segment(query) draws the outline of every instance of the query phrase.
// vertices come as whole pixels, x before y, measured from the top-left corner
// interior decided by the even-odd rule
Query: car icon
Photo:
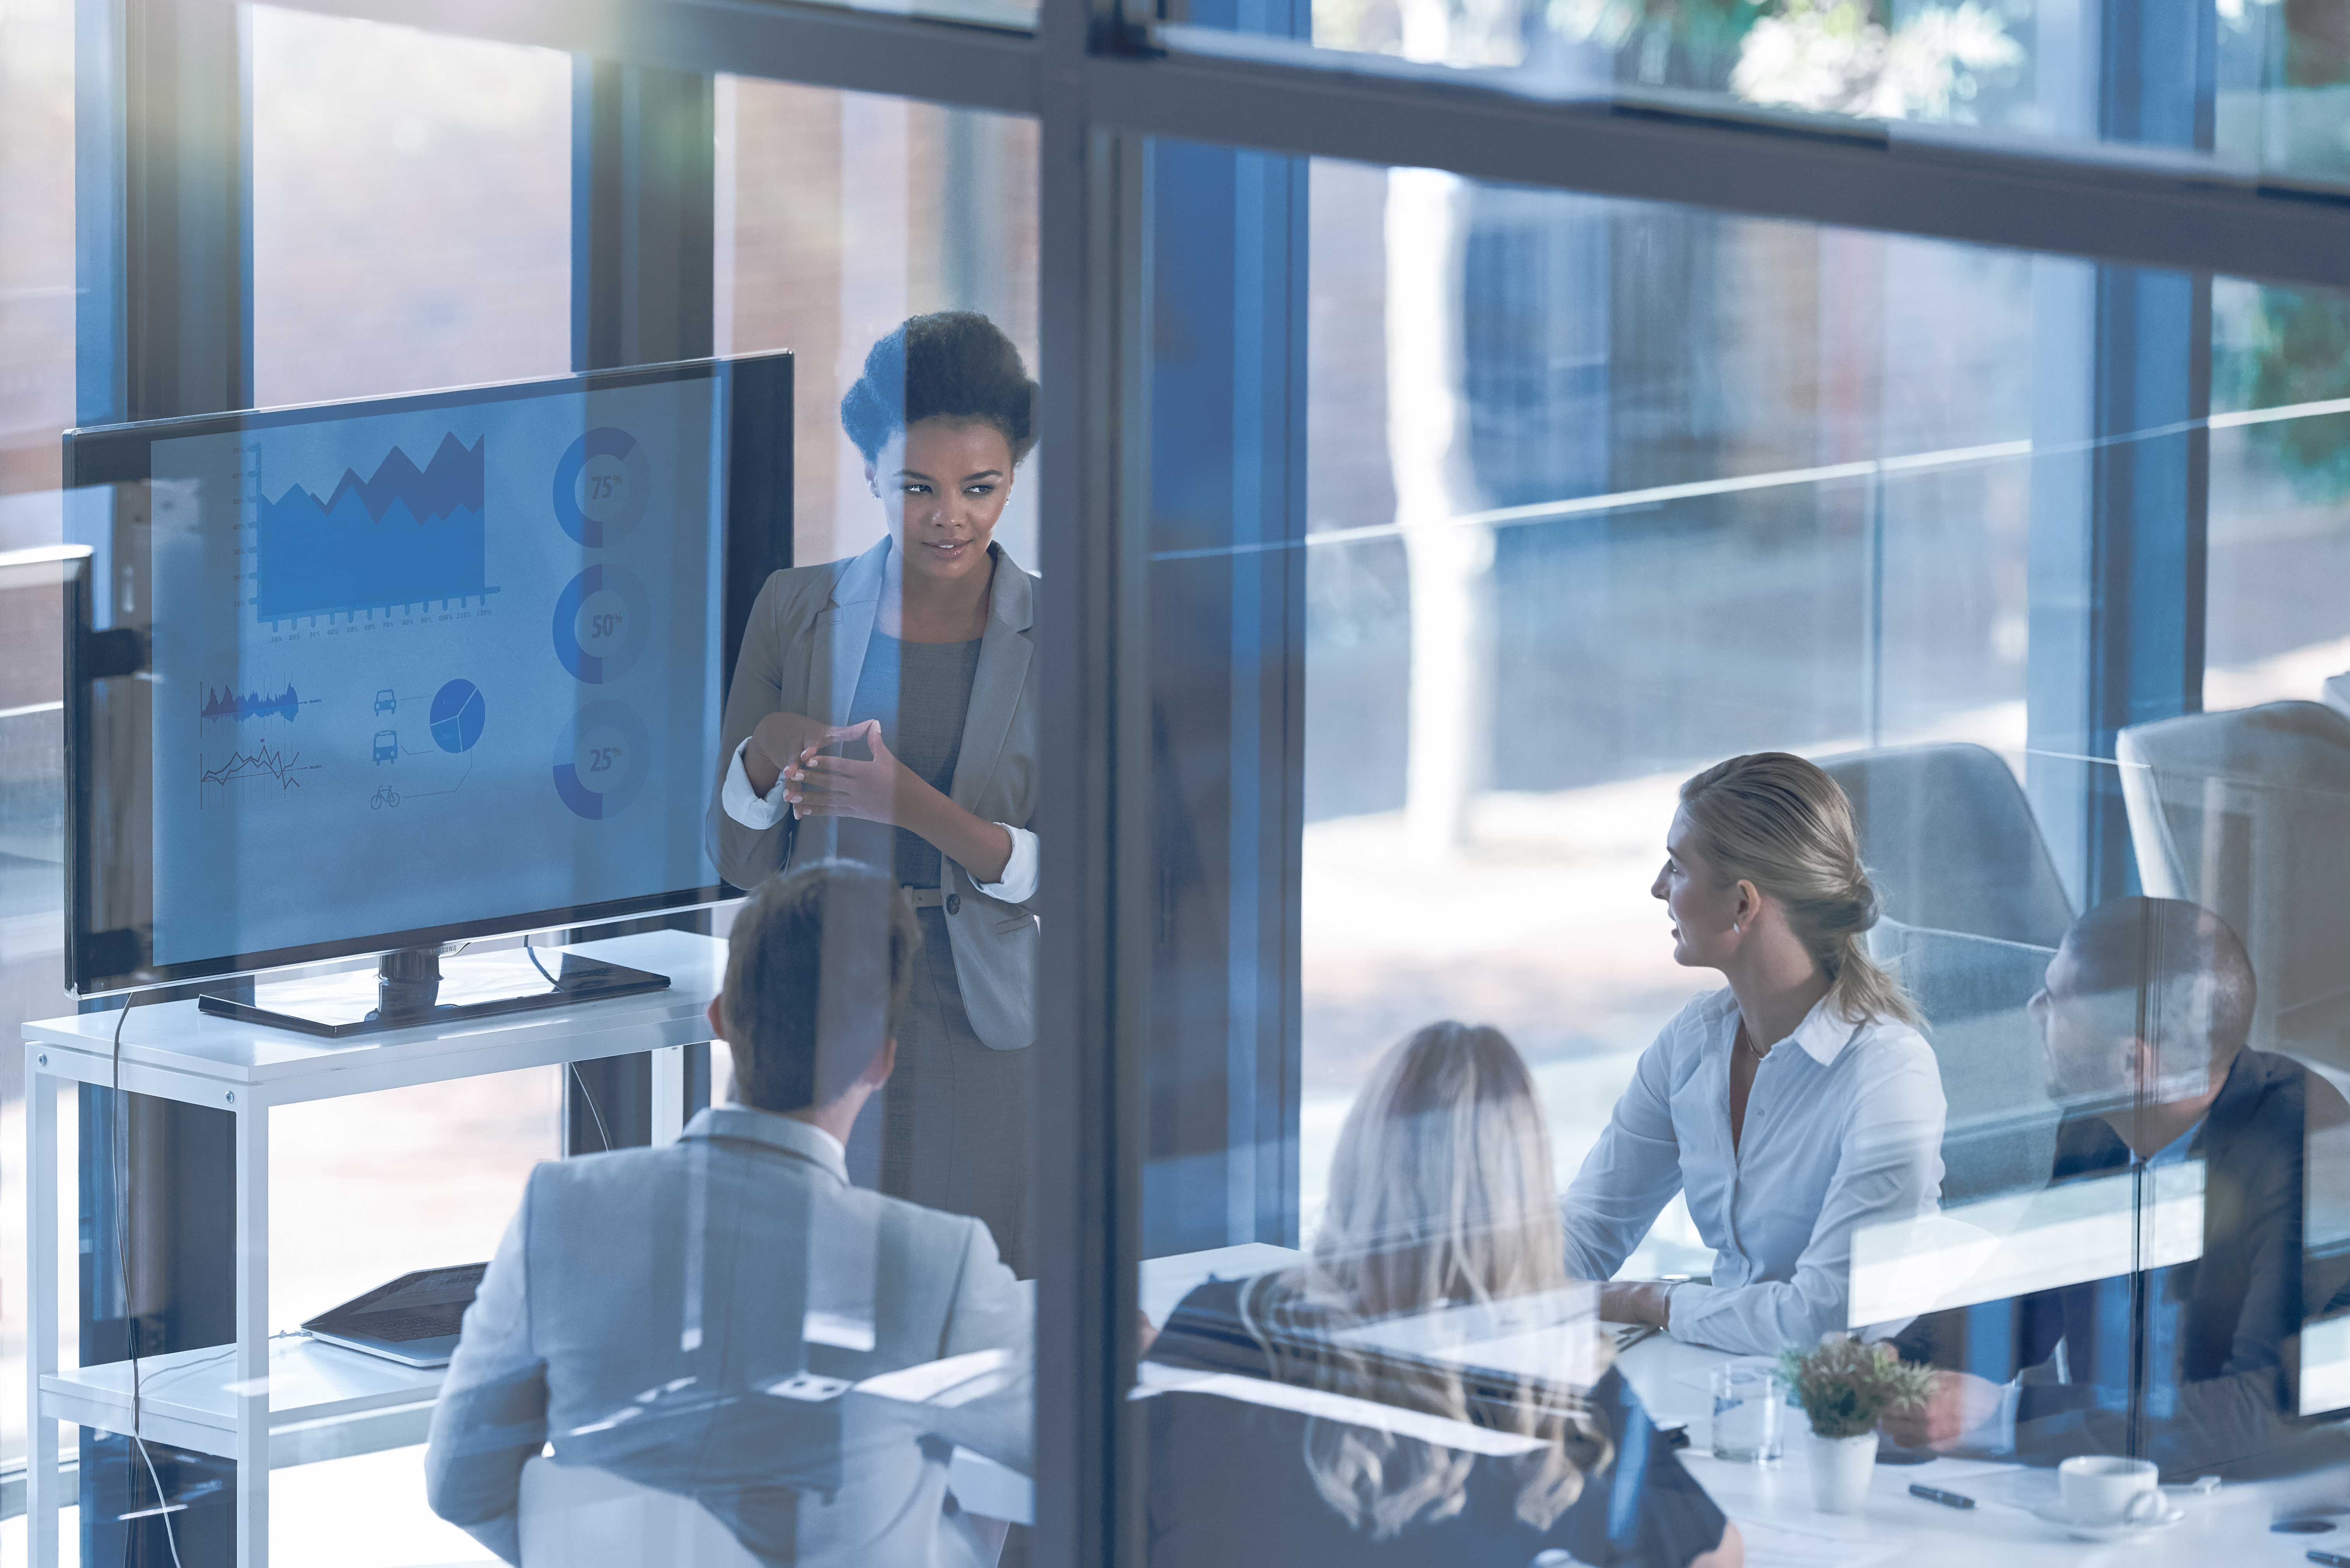
[[[394,689],[380,689],[375,695],[373,706],[374,711],[379,714],[393,711],[396,706]]]
[[[396,761],[399,751],[397,731],[385,730],[375,732],[373,739],[373,761],[378,763]]]

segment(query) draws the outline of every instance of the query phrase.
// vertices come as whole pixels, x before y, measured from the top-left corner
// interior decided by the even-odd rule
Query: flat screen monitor
[[[792,361],[778,353],[324,405],[78,430],[65,437],[65,482],[111,540],[68,645],[68,981],[84,995],[692,908],[729,895],[702,846],[725,682],[757,587],[790,554]]]

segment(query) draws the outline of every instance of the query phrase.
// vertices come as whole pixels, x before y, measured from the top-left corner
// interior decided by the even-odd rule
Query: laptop
[[[448,1366],[457,1344],[463,1316],[489,1265],[477,1263],[410,1272],[301,1324],[315,1338],[421,1369]]]

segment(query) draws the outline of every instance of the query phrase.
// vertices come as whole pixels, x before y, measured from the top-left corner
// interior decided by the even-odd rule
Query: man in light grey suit
[[[881,871],[827,861],[767,882],[736,917],[723,993],[711,1004],[711,1025],[734,1054],[736,1104],[702,1110],[676,1144],[540,1165],[472,1305],[433,1419],[426,1465],[431,1506],[511,1563],[521,1561],[518,1497],[522,1468],[551,1440],[556,1463],[592,1466],[701,1501],[764,1563],[919,1566],[939,1562],[946,1469],[954,1439],[1026,1470],[1025,1405],[1006,1398],[963,1417],[949,1441],[889,1418],[867,1418],[848,1382],[984,1348],[1027,1352],[1033,1308],[983,1225],[848,1185],[842,1144],[859,1109],[892,1070],[895,1028],[920,936],[903,895]]]

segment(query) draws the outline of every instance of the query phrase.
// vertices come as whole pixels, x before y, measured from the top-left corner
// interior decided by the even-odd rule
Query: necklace
[[[1767,1058],[1769,1052],[1758,1048],[1753,1044],[1752,1035],[1742,1019],[1737,1033],[1737,1043],[1744,1048],[1758,1063]]]

